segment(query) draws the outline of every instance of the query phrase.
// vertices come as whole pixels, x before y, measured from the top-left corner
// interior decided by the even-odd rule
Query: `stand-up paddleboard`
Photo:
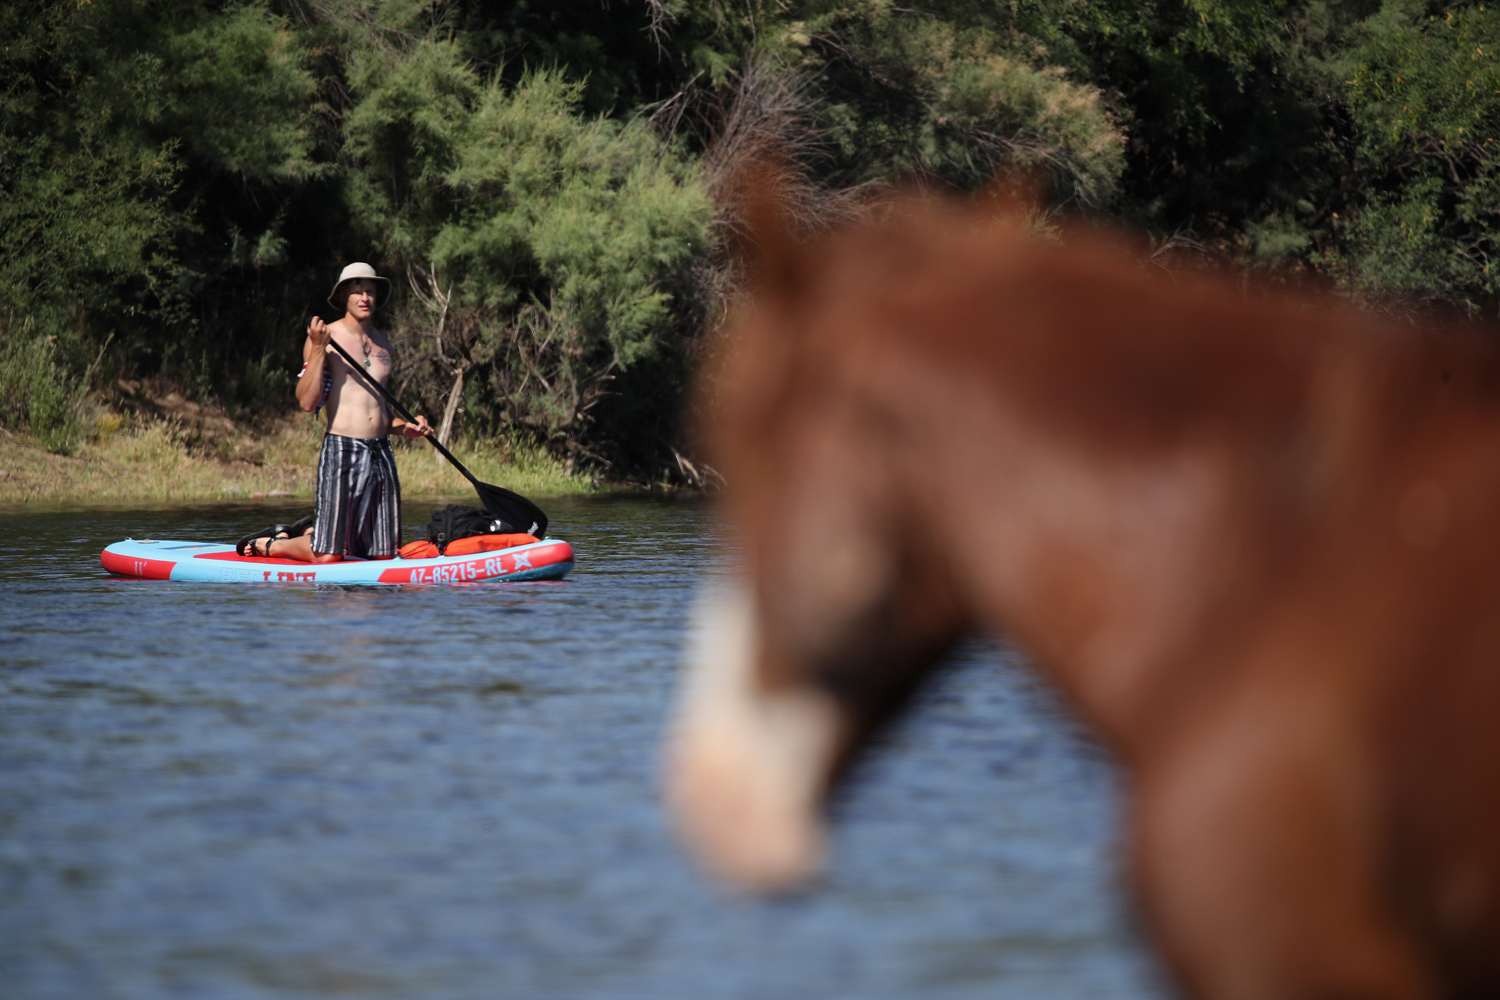
[[[573,569],[574,553],[567,541],[548,539],[510,548],[480,552],[469,555],[413,559],[368,560],[354,559],[318,564],[280,558],[238,556],[233,545],[190,541],[145,539],[120,541],[107,546],[101,554],[101,565],[112,574],[137,578],[213,582],[370,584],[425,584],[485,581],[559,580]]]

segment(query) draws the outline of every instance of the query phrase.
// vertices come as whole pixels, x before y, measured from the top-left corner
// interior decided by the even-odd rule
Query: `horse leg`
[[[1335,691],[1318,693],[1304,683],[1277,683],[1263,679],[1221,698],[1216,708],[1195,712],[1188,731],[1140,762],[1136,818],[1135,873],[1142,899],[1162,945],[1194,996],[1206,1000],[1427,1000],[1440,992],[1410,933],[1394,919],[1386,892],[1379,801],[1368,758],[1350,724],[1351,705]]]

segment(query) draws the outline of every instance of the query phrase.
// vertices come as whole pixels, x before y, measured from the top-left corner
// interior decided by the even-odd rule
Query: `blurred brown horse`
[[[916,200],[808,251],[766,231],[760,285],[723,362],[712,447],[731,485],[724,501],[744,552],[746,575],[703,597],[669,761],[668,793],[687,840],[716,873],[754,889],[792,885],[818,864],[828,789],[874,729],[894,715],[956,637],[977,626],[1014,636],[1115,748],[1133,776],[1133,876],[1157,940],[1191,995],[1202,998],[1408,998],[1500,996],[1500,348],[1475,334],[1396,330],[1330,300],[1255,298],[1224,277],[1171,278],[1144,268],[1113,241],[1081,231],[1039,243],[1015,219]]]

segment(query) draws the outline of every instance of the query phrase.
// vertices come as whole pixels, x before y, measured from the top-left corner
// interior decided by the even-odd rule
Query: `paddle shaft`
[[[353,372],[369,386],[375,390],[409,423],[415,425],[417,421],[411,413],[386,387],[360,368],[359,364],[330,334],[329,343],[345,360]],[[470,471],[456,459],[450,451],[433,434],[425,437],[433,447],[478,489],[482,485]]]

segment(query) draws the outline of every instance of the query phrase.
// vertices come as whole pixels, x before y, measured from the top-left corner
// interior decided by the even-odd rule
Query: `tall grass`
[[[110,416],[97,423],[91,440],[81,434],[72,455],[53,454],[38,446],[40,439],[0,433],[0,504],[44,502],[112,503],[221,500],[269,495],[314,499],[322,424],[311,416],[297,416],[210,450],[202,448],[191,430],[167,420],[125,422]],[[451,447],[478,478],[535,496],[588,493],[595,487],[587,476],[570,472],[566,465],[541,450],[508,442],[460,438]],[[394,443],[404,497],[473,495],[468,482],[450,466],[438,466],[426,442],[397,439]],[[225,461],[225,453],[250,457]]]

